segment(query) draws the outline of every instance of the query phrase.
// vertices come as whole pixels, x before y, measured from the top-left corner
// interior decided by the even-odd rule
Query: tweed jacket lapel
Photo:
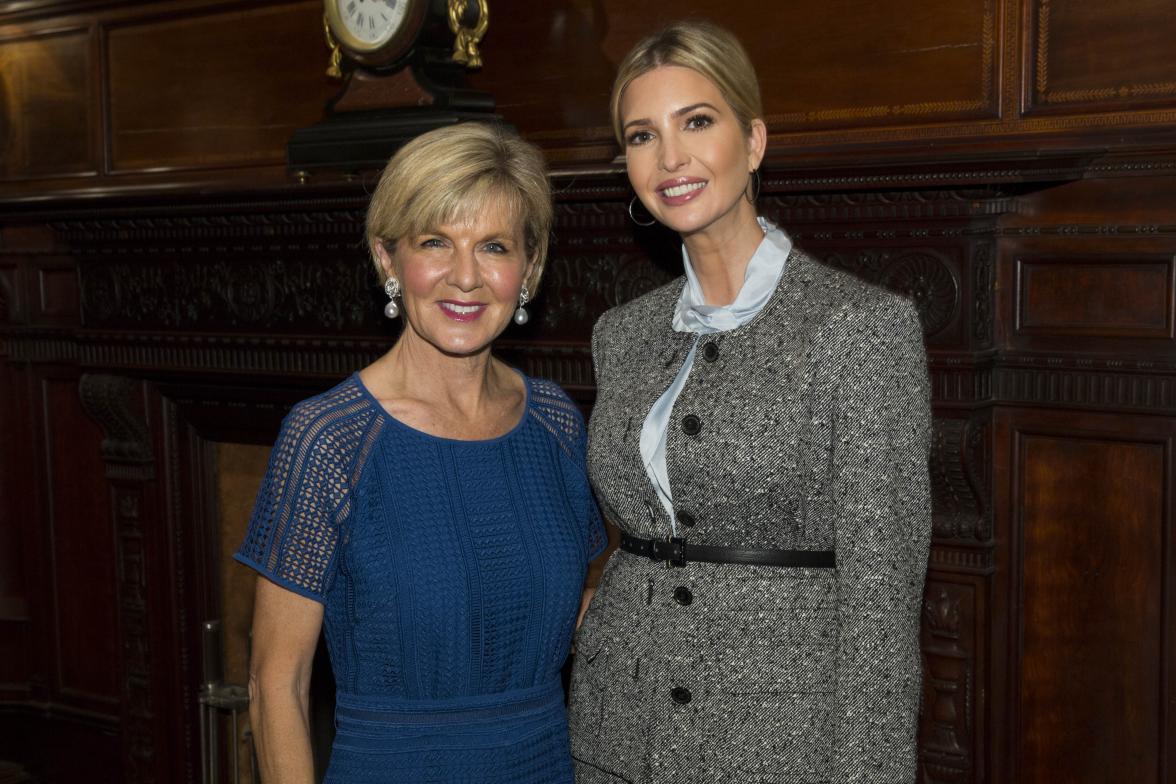
[[[592,338],[599,394],[590,423],[589,460],[597,493],[607,517],[625,531],[636,536],[664,538],[672,534],[670,522],[648,478],[639,450],[640,430],[652,406],[673,382],[697,336],[672,330],[672,316],[685,279],[680,278],[631,303],[614,310],[599,322]],[[792,335],[805,321],[802,294],[812,261],[794,249],[775,292],[756,317],[736,329],[703,338],[730,346],[728,364],[734,372],[722,386],[738,389],[745,377],[742,369],[759,362],[766,341],[774,348],[793,345]],[[692,403],[708,396],[699,386],[694,371],[673,409],[667,443],[667,460],[675,503],[697,489],[680,487],[684,480],[683,461],[690,462],[678,424]],[[765,352],[769,367],[752,368],[757,373],[785,372],[789,354],[788,349]],[[690,467],[697,471],[719,468],[710,462]],[[717,386],[709,392],[723,394]]]
[[[674,380],[696,336],[674,331],[672,327],[673,308],[686,279],[680,277],[640,299],[641,306],[639,318],[628,318],[617,326],[631,350],[613,357],[603,342],[601,324],[597,324],[593,339],[593,353],[599,393],[590,422],[590,451],[594,442],[599,447],[597,453],[616,481],[609,484],[620,491],[616,493],[597,491],[606,517],[623,530],[636,536],[665,538],[671,535],[670,523],[647,476],[640,453],[640,435],[643,423],[653,405]],[[610,381],[602,383],[606,373]]]
[[[809,348],[824,318],[815,316],[813,304],[805,299],[816,264],[805,253],[792,252],[776,290],[757,316],[736,329],[704,337],[714,348],[711,361],[697,361],[673,408],[666,446],[667,466],[676,513],[688,512],[697,525],[685,533],[692,542],[718,545],[783,549],[831,549],[833,533],[828,508],[827,472],[813,469],[827,464],[831,451],[831,388],[837,369],[832,362],[813,362]],[[702,434],[688,435],[679,424],[693,414],[701,424]]]

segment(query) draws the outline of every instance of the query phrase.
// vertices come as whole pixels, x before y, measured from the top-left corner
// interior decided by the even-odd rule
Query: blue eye
[[[420,247],[425,248],[437,248],[444,247],[444,243],[439,239],[434,237],[424,239],[420,243]]]
[[[503,254],[508,253],[508,248],[503,243],[496,241],[485,243],[484,249],[489,252],[495,254]]]

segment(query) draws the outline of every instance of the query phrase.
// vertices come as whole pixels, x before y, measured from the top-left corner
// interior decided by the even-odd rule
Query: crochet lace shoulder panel
[[[583,417],[579,409],[557,383],[544,379],[530,379],[531,404],[530,408],[531,414],[554,436],[561,447],[581,469],[585,464],[586,430]]]
[[[351,494],[382,423],[354,381],[350,379],[330,391],[297,404],[285,418],[256,501],[247,535],[235,557],[276,583],[301,594],[321,601],[330,585],[338,545],[345,534]]]

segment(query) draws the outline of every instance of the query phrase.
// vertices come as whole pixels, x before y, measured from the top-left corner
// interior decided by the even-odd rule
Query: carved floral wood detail
[[[378,330],[382,324],[380,290],[373,271],[358,253],[347,256],[271,256],[266,254],[228,259],[212,253],[193,257],[174,256],[155,261],[145,259],[133,261],[95,259],[82,266],[82,295],[84,320],[87,327],[124,328],[151,326],[185,329],[277,329],[300,328],[306,331],[333,331]]]
[[[889,250],[865,249],[852,254],[828,253],[822,257],[830,265],[843,269],[868,281],[883,286],[912,300],[918,310],[924,334],[929,337],[937,334],[958,318],[960,303],[960,288],[952,269],[953,263],[943,251],[927,248]]]
[[[975,754],[973,735],[975,702],[976,639],[968,621],[975,617],[974,590],[971,586],[929,578],[922,612],[923,697],[920,715],[920,773],[924,784],[955,784],[972,780]]]

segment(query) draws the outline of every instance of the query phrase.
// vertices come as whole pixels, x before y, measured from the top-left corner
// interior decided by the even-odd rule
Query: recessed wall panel
[[[39,269],[39,315],[55,319],[76,320],[79,312],[79,290],[77,269],[72,263],[65,266],[44,266]]]
[[[1169,0],[1112,0],[1096,3],[1059,0],[1035,0],[1029,4],[1032,17],[1030,46],[1026,72],[1030,78],[1027,92],[1034,110],[1087,110],[1116,111],[1143,106],[1176,106],[1176,58],[1158,54],[1171,51],[1176,35],[1176,15]]]
[[[1020,573],[1022,616],[1019,706],[1020,782],[1105,782],[1111,770],[1115,781],[1158,782],[1164,659],[1164,565],[1167,467],[1166,442],[1099,439],[1022,433],[1018,436],[1015,474],[1022,493],[1018,509],[1022,554]]]
[[[501,113],[531,137],[544,142],[557,138],[577,143],[612,142],[607,103],[616,67],[636,41],[674,20],[703,17],[736,32],[757,70],[769,130],[776,131],[925,123],[957,119],[998,116],[1002,4],[996,0],[959,0],[952,2],[830,0],[820,3],[715,2],[690,0],[665,5],[622,1],[537,3],[532,0],[501,0],[491,4],[493,16],[483,48],[485,67],[469,77],[476,87],[494,93]],[[519,55],[519,41],[526,41],[526,56]]]
[[[1174,281],[1174,262],[1172,258],[1100,257],[1096,258],[1060,258],[1020,259],[1017,264],[1016,327],[1019,333],[1034,335],[1082,335],[1112,337],[1145,337],[1166,338],[1171,337],[1176,307],[1176,293]]]
[[[325,100],[339,88],[324,76],[329,52],[324,43],[320,3],[305,2],[297,4],[129,23],[109,29],[107,45],[110,75],[110,137],[112,166],[115,171],[174,167],[201,168],[247,163],[274,163],[284,159],[286,142],[295,129],[322,120]]]
[[[53,616],[59,690],[69,699],[115,701],[119,692],[116,675],[118,671],[114,552],[114,538],[110,510],[110,496],[100,451],[102,431],[82,410],[76,378],[49,378],[42,382],[45,415],[52,535],[52,582],[56,611]]]
[[[93,113],[91,109],[93,78],[90,67],[90,33],[82,31],[0,40],[0,180],[42,175],[91,172],[95,169],[92,138]]]

